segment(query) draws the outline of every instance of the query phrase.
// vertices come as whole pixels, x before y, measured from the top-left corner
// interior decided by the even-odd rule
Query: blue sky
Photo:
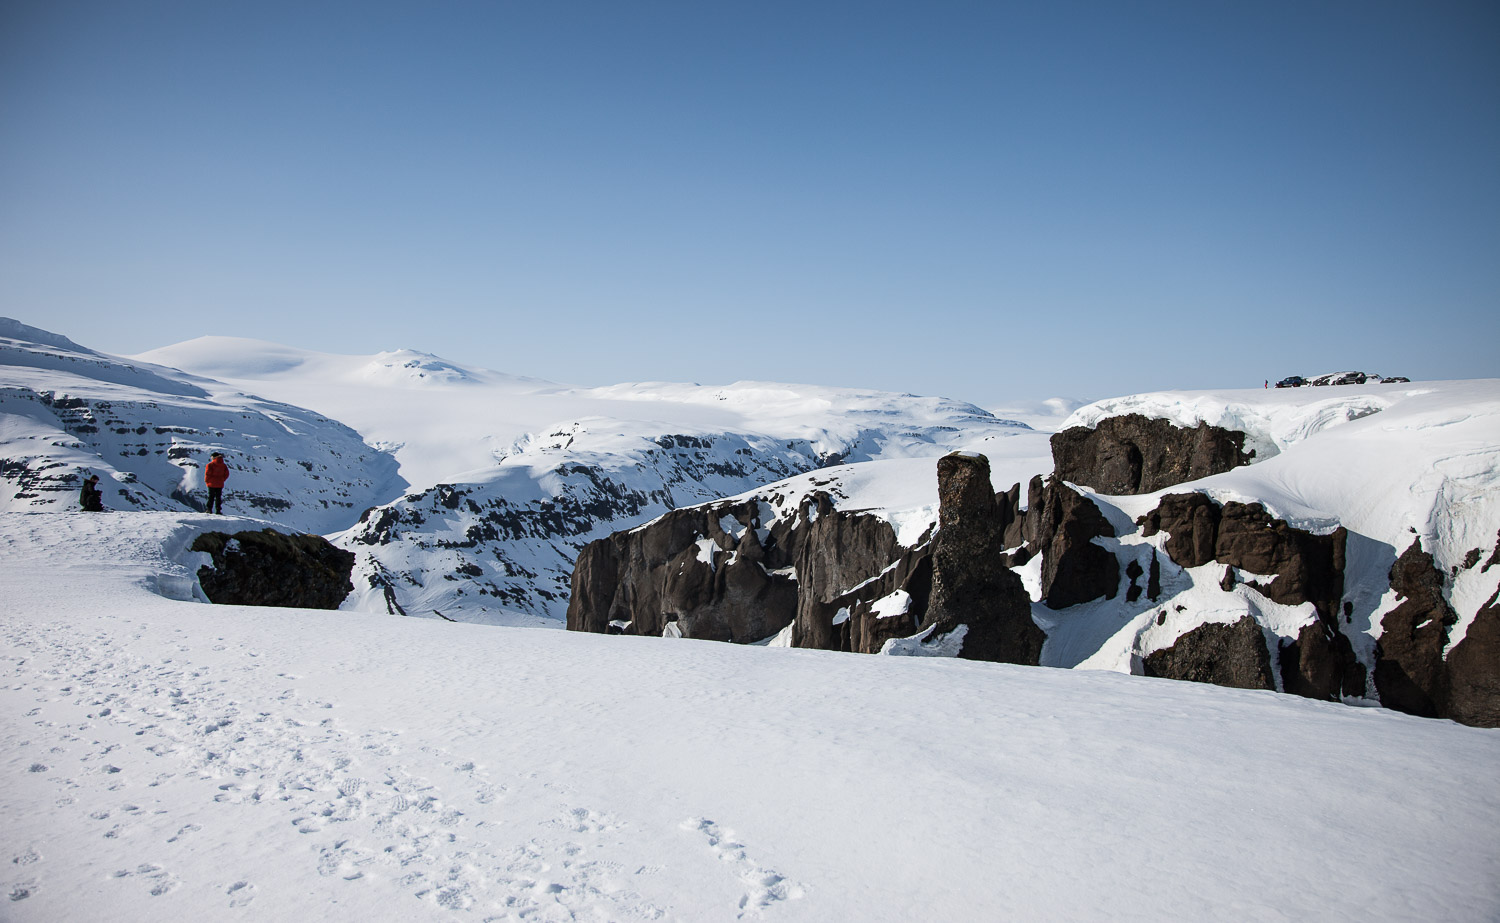
[[[580,384],[649,379],[725,382],[751,377],[948,395],[990,405],[1061,395],[1090,399],[1147,389],[1259,386],[1263,379],[1347,368],[1431,378],[1500,376],[1500,6],[1492,2],[874,3],[200,3],[0,2],[0,312],[109,352],[130,353],[205,334],[249,336],[343,354],[415,347],[456,361]]]

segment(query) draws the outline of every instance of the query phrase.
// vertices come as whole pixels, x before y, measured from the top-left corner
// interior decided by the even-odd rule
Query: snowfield
[[[1493,920],[1500,916],[1500,733],[1293,697],[1093,672],[476,626],[360,613],[210,606],[191,600],[196,556],[182,552],[198,530],[262,524],[184,513],[0,512],[0,655],[4,782],[0,794],[5,920],[828,920]]]

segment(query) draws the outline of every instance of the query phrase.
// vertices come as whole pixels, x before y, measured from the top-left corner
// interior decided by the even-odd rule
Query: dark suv
[[[1290,376],[1277,382],[1275,388],[1301,387],[1307,384],[1307,380],[1301,376]]]

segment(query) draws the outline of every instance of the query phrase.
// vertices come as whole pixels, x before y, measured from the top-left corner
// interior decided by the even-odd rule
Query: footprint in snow
[[[737,904],[737,919],[760,915],[780,901],[799,899],[805,895],[805,890],[800,884],[771,869],[764,867],[748,855],[745,845],[737,841],[732,830],[722,828],[714,821],[703,818],[690,818],[681,825],[682,829],[693,831],[703,836],[709,847],[719,860],[729,864],[746,890]]]

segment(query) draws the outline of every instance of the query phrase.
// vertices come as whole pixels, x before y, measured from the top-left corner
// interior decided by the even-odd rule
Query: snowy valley
[[[1152,393],[1102,401],[1036,426],[956,400],[803,385],[639,383],[584,389],[464,367],[415,351],[341,357],[256,341],[206,337],[132,357],[106,356],[49,331],[0,318],[0,582],[5,594],[6,919],[529,919],[1066,919],[1493,918],[1500,913],[1500,802],[1493,785],[1500,717],[1500,381],[1374,383],[1336,388]],[[240,547],[203,536],[266,529],[322,535],[355,560],[340,612],[208,604],[203,581]],[[204,515],[201,467],[212,449],[229,454],[226,517]],[[83,474],[104,477],[106,514],[76,512]]]

